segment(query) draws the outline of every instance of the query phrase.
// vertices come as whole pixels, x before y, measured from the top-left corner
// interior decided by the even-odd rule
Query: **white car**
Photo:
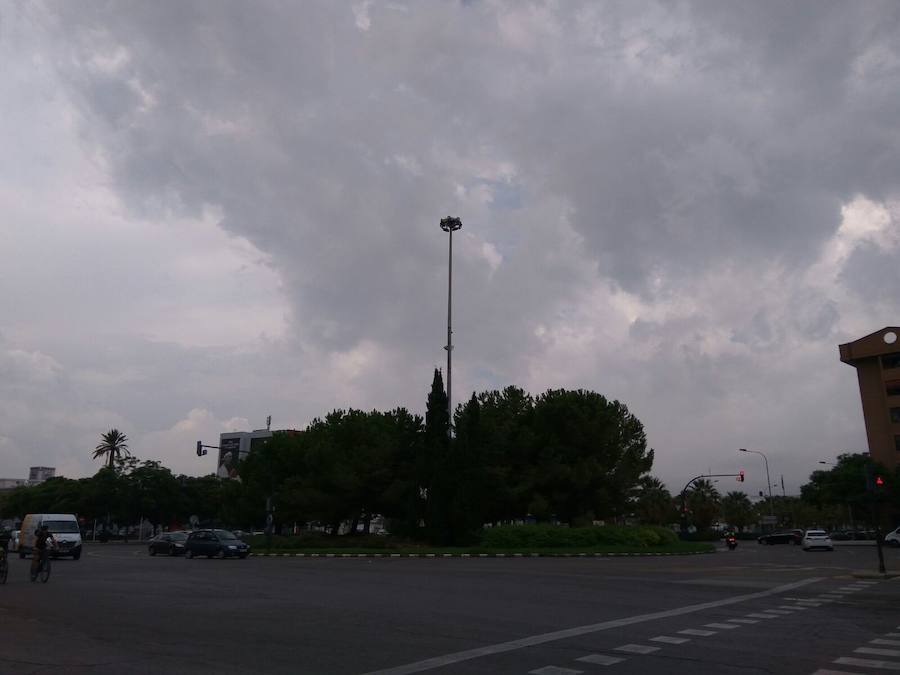
[[[884,536],[884,543],[890,546],[896,547],[900,546],[900,527],[897,528]]]
[[[832,551],[834,550],[833,543],[829,535],[823,530],[805,530],[802,540],[802,547],[805,552],[816,548],[820,548]]]

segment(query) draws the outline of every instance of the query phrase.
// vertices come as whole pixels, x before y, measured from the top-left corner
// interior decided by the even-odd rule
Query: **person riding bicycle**
[[[49,529],[47,525],[42,525],[35,533],[34,551],[32,557],[31,572],[32,576],[36,576],[39,568],[43,563],[46,560],[51,542],[55,545],[56,541]]]

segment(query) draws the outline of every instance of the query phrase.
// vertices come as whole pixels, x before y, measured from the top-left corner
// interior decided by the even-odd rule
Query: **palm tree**
[[[701,479],[696,481],[686,495],[688,507],[692,515],[692,519],[699,532],[700,531],[709,529],[719,514],[720,508],[720,496],[713,483],[705,479]]]
[[[670,493],[661,481],[651,476],[646,476],[639,481],[639,488],[636,492],[634,506],[640,521],[645,524],[651,524],[666,525],[677,520],[678,514]]]
[[[754,520],[753,513],[753,506],[746,494],[739,491],[731,491],[724,496],[721,501],[722,514],[726,523],[736,528],[740,532]]]
[[[115,460],[121,457],[126,457],[130,455],[127,444],[127,436],[114,428],[101,435],[101,443],[96,446],[93,457],[95,459],[105,456],[108,468],[113,468]]]

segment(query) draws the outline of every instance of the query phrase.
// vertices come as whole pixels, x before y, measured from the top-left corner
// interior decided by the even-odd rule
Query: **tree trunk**
[[[348,534],[353,535],[357,535],[357,529],[360,519],[359,514],[356,514],[352,520],[350,526],[350,530]]]
[[[364,529],[363,531],[365,535],[370,535],[370,527],[372,516],[372,514],[367,512],[364,517],[363,521]]]

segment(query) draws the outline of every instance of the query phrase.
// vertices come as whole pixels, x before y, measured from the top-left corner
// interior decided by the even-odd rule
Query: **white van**
[[[77,518],[72,514],[28,514],[22,521],[19,538],[19,557],[23,558],[29,553],[33,552],[36,531],[46,524],[58,545],[51,553],[54,557],[69,555],[76,561],[80,558],[82,550],[82,543],[81,534]]]

